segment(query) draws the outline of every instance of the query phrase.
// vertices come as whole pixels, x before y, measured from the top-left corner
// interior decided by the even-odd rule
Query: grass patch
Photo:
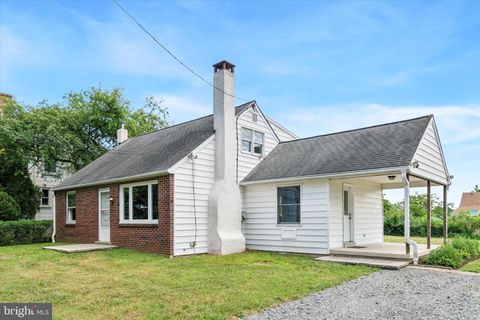
[[[468,263],[461,268],[462,271],[466,271],[471,272],[480,273],[480,259],[478,259],[473,261],[469,263]]]
[[[384,242],[397,243],[404,243],[404,237],[402,236],[395,236],[385,235],[384,238]],[[432,237],[431,240],[431,244],[438,245],[443,245],[443,238],[439,237]],[[426,238],[424,237],[411,237],[411,239],[420,244],[426,244]]]
[[[87,319],[219,319],[239,317],[327,288],[375,271],[376,269],[360,266],[344,265],[315,261],[312,256],[287,255],[259,252],[250,252],[225,256],[214,256],[202,255],[169,259],[159,255],[138,252],[126,249],[119,249],[67,255],[43,249],[38,245],[0,247],[0,302],[52,302],[55,319],[71,319],[80,317]]]

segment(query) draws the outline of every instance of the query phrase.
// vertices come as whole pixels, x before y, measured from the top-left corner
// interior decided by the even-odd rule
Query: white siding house
[[[163,219],[147,221],[158,227],[169,240],[163,240],[163,252],[175,256],[206,253],[223,254],[241,252],[245,249],[316,254],[327,254],[344,247],[359,247],[383,242],[383,190],[389,188],[403,188],[407,202],[410,186],[443,186],[445,199],[450,179],[434,120],[432,115],[364,128],[300,139],[279,124],[265,117],[255,101],[234,107],[234,65],[224,60],[214,65],[214,84],[213,115],[193,120],[129,139],[125,129],[120,129],[119,145],[60,184],[56,189],[65,191],[126,181],[141,181],[147,178],[169,176],[168,191],[158,195],[169,204],[162,207]],[[418,245],[409,237],[409,206],[405,205],[405,241],[416,250]],[[173,188],[173,211],[171,193]],[[402,251],[406,246],[399,244]]]

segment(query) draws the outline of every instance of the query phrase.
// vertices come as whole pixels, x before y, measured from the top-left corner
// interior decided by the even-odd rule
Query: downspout
[[[401,174],[404,186],[405,195],[404,212],[404,237],[405,243],[413,248],[413,265],[417,265],[419,260],[418,255],[418,247],[417,243],[410,238],[410,188],[408,175],[406,170],[402,170]]]
[[[52,243],[55,243],[56,229],[56,201],[55,190],[53,193],[53,206],[52,204],[53,210],[53,230],[51,240],[52,238]]]

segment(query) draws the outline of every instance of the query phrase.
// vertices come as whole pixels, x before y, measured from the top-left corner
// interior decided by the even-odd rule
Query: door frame
[[[343,183],[341,192],[342,210],[342,230],[343,230],[342,234],[343,238],[342,239],[345,247],[346,242],[351,242],[355,243],[355,231],[354,227],[355,223],[354,224],[355,218],[355,205],[354,207],[355,199],[355,188],[353,184]],[[345,240],[345,214],[345,209],[344,192],[348,189],[349,196],[349,209],[350,213],[349,224],[349,240]]]
[[[104,193],[108,192],[109,194],[109,198],[108,196],[109,202],[109,220],[111,215],[110,196],[110,188],[104,188],[98,190],[98,241],[101,242],[110,242],[111,240],[111,223],[109,223],[108,237],[108,241],[101,239],[101,209],[102,211],[101,202],[101,194]]]

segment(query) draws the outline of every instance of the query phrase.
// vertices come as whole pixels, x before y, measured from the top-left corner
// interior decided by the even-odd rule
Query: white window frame
[[[42,195],[41,198],[40,203],[40,207],[50,207],[50,189],[48,188],[41,188]],[[43,191],[46,190],[47,190],[48,194],[47,192],[47,204],[43,204],[43,200],[45,197],[43,195]]]
[[[71,218],[69,209],[74,208],[75,208],[76,211],[76,192],[74,191],[68,191],[66,194],[66,223],[69,224],[75,224],[76,222],[76,216],[74,221]],[[75,197],[75,206],[70,207],[68,204],[68,196],[70,195],[74,195]],[[74,214],[77,215],[77,212]]]
[[[240,138],[240,144],[241,152],[244,153],[260,156],[264,154],[265,150],[265,133],[261,131],[256,130],[246,127],[241,127]],[[254,152],[255,148],[255,143],[260,144],[255,139],[255,133],[261,134],[263,138],[261,143],[262,147],[262,151],[263,152],[259,153]],[[243,130],[248,130],[252,131],[252,140],[247,140],[243,138]],[[251,144],[251,149],[252,150],[248,151],[243,150],[243,141],[249,141]]]
[[[152,185],[158,184],[157,179],[152,181],[148,181],[126,184],[120,185],[119,191],[120,207],[120,224],[158,224],[158,219],[152,219],[152,211],[153,207],[152,202],[153,202],[152,191]],[[148,186],[148,219],[133,219],[133,198],[132,187],[136,187],[139,186]],[[129,188],[129,218],[127,221],[124,217],[124,189]]]
[[[275,191],[276,197],[275,201],[276,207],[276,222],[278,227],[287,227],[289,226],[300,227],[302,226],[303,214],[303,186],[301,183],[293,184],[289,183],[291,184],[282,184],[276,185],[276,193]],[[299,222],[283,222],[285,223],[279,222],[278,201],[278,192],[279,188],[284,188],[286,187],[299,187],[300,196],[299,211],[300,217]]]

